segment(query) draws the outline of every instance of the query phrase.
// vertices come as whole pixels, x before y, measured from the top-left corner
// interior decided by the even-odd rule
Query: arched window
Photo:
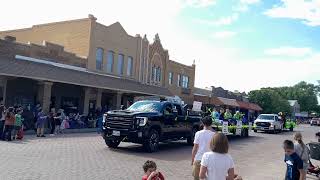
[[[101,48],[97,48],[96,53],[96,69],[98,70],[102,70],[103,64],[103,51],[105,51]]]
[[[119,54],[118,57],[118,73],[119,75],[123,75],[123,69],[124,59],[124,55],[123,54]]]
[[[108,51],[107,66],[107,71],[108,73],[112,73],[113,71],[114,56],[114,52],[112,51]]]

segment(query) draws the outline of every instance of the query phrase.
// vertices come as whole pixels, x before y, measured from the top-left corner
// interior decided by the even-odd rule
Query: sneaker
[[[47,137],[45,135],[41,135],[41,137]]]
[[[40,135],[37,135],[37,137],[40,137]]]
[[[50,136],[55,136],[55,134],[50,134]]]

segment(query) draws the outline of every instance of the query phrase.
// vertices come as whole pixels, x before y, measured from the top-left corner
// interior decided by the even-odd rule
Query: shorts
[[[199,180],[199,176],[201,164],[201,161],[198,160],[194,162],[193,165],[192,174],[194,178],[194,180]]]
[[[303,162],[303,169],[306,173],[308,170],[309,166],[309,162]]]
[[[15,130],[19,131],[21,128],[21,126],[14,126],[14,130]]]

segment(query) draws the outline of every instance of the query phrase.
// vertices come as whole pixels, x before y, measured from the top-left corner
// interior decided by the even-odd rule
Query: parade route
[[[145,153],[140,145],[125,143],[121,143],[119,149],[111,150],[106,147],[102,138],[98,135],[94,133],[88,133],[86,134],[70,134],[52,137],[40,138],[36,138],[32,136],[28,136],[22,141],[4,142],[0,141],[0,179],[7,180],[35,180],[39,179],[54,180],[75,180],[98,179],[117,180],[121,179],[126,180],[140,179],[143,174],[142,166],[145,161],[149,159],[154,160],[157,164],[160,171],[165,175],[168,180],[185,180],[192,179],[191,172],[191,147],[184,142],[175,142],[161,145],[159,152],[153,153]],[[283,179],[283,175],[285,171],[285,165],[283,162],[283,156],[282,143],[284,139],[293,139],[293,132],[286,132],[278,134],[258,133],[252,133],[248,139],[234,138],[230,138],[230,152],[233,157],[236,164],[236,172],[240,174],[246,180],[278,180]],[[315,140],[314,133],[319,130],[319,127],[312,127],[308,125],[302,125],[295,129],[295,131],[301,131],[304,137],[306,143]],[[320,165],[320,162],[312,161],[316,164]],[[310,176],[308,179],[317,179]]]

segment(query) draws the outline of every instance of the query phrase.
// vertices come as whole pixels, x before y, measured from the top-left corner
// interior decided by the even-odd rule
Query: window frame
[[[132,56],[128,56],[127,61],[127,76],[131,76],[129,77],[133,76],[133,57]],[[130,63],[130,68],[129,66]]]
[[[109,73],[113,73],[114,69],[113,67],[114,65],[114,55],[115,55],[114,51],[110,50],[109,49],[107,56],[107,64],[106,71]],[[112,56],[112,58],[110,62],[110,59],[111,55],[110,57],[111,54]],[[111,64],[109,63],[111,62]]]
[[[123,75],[124,73],[124,54],[120,54],[122,53],[118,54],[117,65],[117,71],[118,75]],[[121,61],[121,66],[120,64]],[[121,57],[123,58],[120,58]]]
[[[97,48],[96,49],[96,70],[103,70],[103,63],[104,49],[100,47],[99,47]],[[102,53],[100,54],[99,52],[100,52]],[[98,50],[102,50],[100,51]],[[99,67],[97,66],[99,65]],[[99,61],[99,64],[98,63]]]
[[[172,85],[173,83],[173,72],[169,72],[169,85]]]

